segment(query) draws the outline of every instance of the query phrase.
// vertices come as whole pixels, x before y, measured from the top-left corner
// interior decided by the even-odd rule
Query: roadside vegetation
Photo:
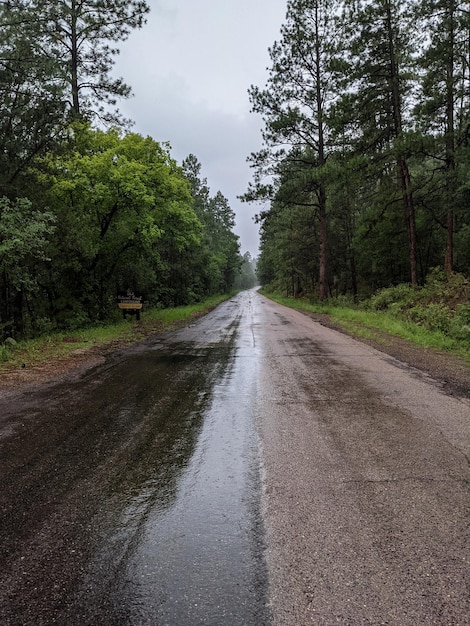
[[[382,341],[384,334],[398,337],[422,346],[455,354],[470,362],[470,281],[460,274],[454,274],[449,277],[439,270],[435,270],[429,275],[424,287],[415,287],[405,284],[379,290],[375,295],[358,303],[345,296],[331,299],[327,302],[315,302],[305,298],[287,297],[273,292],[268,288],[263,289],[262,293],[275,301],[295,309],[313,313],[327,314],[332,321],[354,336]]]
[[[177,328],[190,322],[206,314],[221,302],[229,298],[231,294],[226,294],[211,297],[195,304],[165,309],[151,309],[143,312],[141,319],[137,321],[134,317],[118,318],[113,322],[88,327],[65,332],[55,332],[33,339],[16,342],[12,341],[0,345],[0,375],[2,370],[12,369],[35,366],[51,361],[65,359],[78,350],[88,350],[96,347],[109,348],[129,345],[145,338],[152,334]]]
[[[179,163],[172,157],[170,144],[130,131],[132,120],[125,120],[117,107],[118,100],[131,95],[131,87],[112,73],[120,43],[134,30],[144,27],[150,7],[144,0],[63,2],[14,0],[0,3],[0,346],[4,355],[9,352],[8,343],[41,338],[112,322],[118,300],[131,292],[156,309],[173,308],[201,302],[215,294],[228,293],[254,280],[253,259],[240,253],[239,237],[234,233],[235,215],[222,191],[212,192],[202,174],[202,165],[192,153]]]
[[[261,149],[248,158],[254,173],[243,200],[259,203],[260,247],[258,274],[261,285],[272,285],[273,291],[306,298],[311,294],[328,304],[332,297],[348,294],[360,301],[368,297],[372,308],[376,291],[405,283],[422,287],[434,267],[441,267],[448,276],[456,272],[470,278],[470,154],[469,131],[470,118],[468,13],[463,4],[445,0],[425,1],[288,0],[286,16],[278,41],[269,49],[270,63],[266,82],[249,90],[252,108],[263,120]],[[403,313],[403,321],[416,322],[420,328],[436,325],[432,330],[448,332],[452,323],[445,302],[431,308],[407,295],[393,292],[393,303],[375,302],[395,319]],[[412,301],[398,310],[402,295]]]

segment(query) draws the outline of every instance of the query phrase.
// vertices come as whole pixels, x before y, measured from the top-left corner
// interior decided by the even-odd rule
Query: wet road
[[[302,315],[270,303],[254,292],[243,292],[191,326],[117,356],[76,382],[0,403],[0,530],[0,624],[230,625],[389,624],[397,625],[468,624],[468,463],[470,400],[446,396],[433,381],[364,345],[318,325]]]

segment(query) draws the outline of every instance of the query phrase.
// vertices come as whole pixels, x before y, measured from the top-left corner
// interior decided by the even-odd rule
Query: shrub
[[[364,308],[375,311],[385,311],[399,320],[411,322],[427,330],[440,332],[452,339],[465,342],[470,342],[470,283],[462,274],[454,274],[447,276],[441,269],[434,269],[430,273],[424,286],[420,288],[414,288],[407,284],[401,284],[380,291],[363,304]]]
[[[409,309],[406,316],[412,321],[423,326],[427,329],[433,331],[439,331],[449,335],[449,332],[452,320],[452,312],[445,304],[439,303],[431,303],[427,305],[417,305]]]
[[[12,352],[10,348],[6,345],[0,345],[0,362],[5,362],[9,361],[12,355]]]
[[[369,299],[366,304],[366,308],[378,311],[384,311],[389,309],[393,305],[401,307],[410,303],[411,303],[416,295],[416,290],[407,284],[400,284],[396,286],[383,289]]]
[[[462,304],[457,307],[454,315],[451,321],[449,331],[450,336],[457,340],[467,342],[470,346],[470,304]]]

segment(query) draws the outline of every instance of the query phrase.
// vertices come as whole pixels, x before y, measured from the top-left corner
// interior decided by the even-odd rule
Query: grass
[[[15,346],[0,345],[0,372],[25,366],[37,366],[49,361],[65,359],[74,352],[100,346],[129,345],[144,339],[153,333],[166,331],[185,325],[190,321],[206,314],[216,306],[231,296],[229,294],[211,297],[200,303],[169,309],[151,309],[142,313],[140,322],[131,317],[114,323],[98,325],[69,332],[61,332],[53,333],[34,339],[20,342]]]
[[[320,313],[327,314],[329,318],[351,335],[361,338],[372,339],[384,344],[387,342],[387,336],[398,337],[412,343],[457,355],[470,362],[470,343],[453,338],[438,330],[430,330],[418,324],[399,318],[386,311],[376,311],[364,310],[351,306],[340,306],[317,304],[312,304],[304,300],[284,297],[277,294],[263,292],[263,295],[281,304],[295,309],[313,313]]]

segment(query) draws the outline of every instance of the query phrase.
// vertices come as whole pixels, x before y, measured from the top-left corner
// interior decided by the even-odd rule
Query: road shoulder
[[[370,346],[413,368],[423,371],[441,384],[443,390],[448,394],[463,397],[470,397],[470,364],[460,357],[411,343],[401,338],[384,333],[378,330],[374,331],[374,338],[368,338],[358,337],[348,332],[338,324],[332,321],[328,314],[313,313],[302,311],[298,311],[324,326],[353,337],[357,340]]]

